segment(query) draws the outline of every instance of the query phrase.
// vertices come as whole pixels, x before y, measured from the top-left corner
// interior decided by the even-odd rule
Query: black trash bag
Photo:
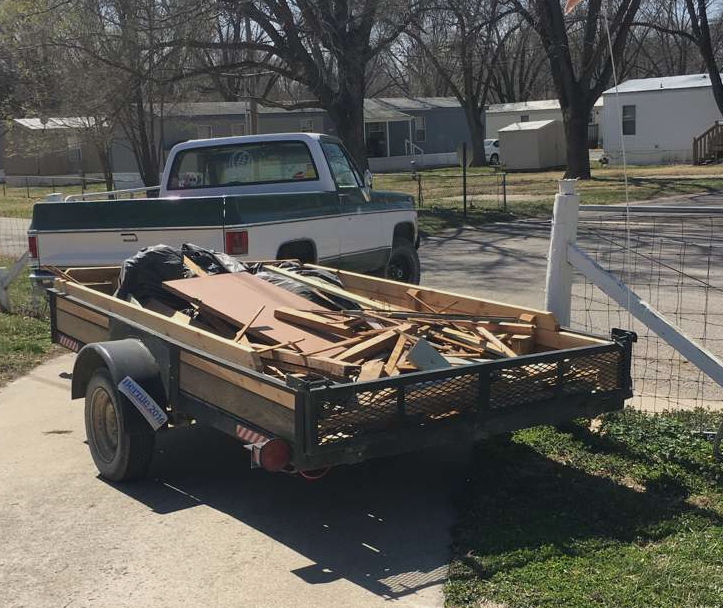
[[[265,271],[262,267],[252,269],[258,277],[270,282],[312,302],[324,308],[342,310],[361,310],[360,306],[355,302],[334,294],[322,293],[303,283],[294,280],[288,277]],[[283,262],[276,265],[280,268],[304,276],[308,276],[320,279],[343,289],[343,283],[332,273],[319,269],[303,268],[295,262]]]
[[[193,262],[209,274],[215,274],[241,272],[248,270],[247,265],[226,254],[203,248],[190,243],[184,243],[181,248],[181,254],[186,256]]]
[[[189,275],[188,270],[183,264],[181,252],[167,245],[160,244],[155,246],[146,247],[130,258],[124,261],[121,269],[119,287],[115,295],[120,299],[128,300],[131,295],[142,304],[152,299],[157,300],[176,310],[182,310],[188,308],[188,303],[172,294],[163,288],[162,283],[166,281],[185,278]]]

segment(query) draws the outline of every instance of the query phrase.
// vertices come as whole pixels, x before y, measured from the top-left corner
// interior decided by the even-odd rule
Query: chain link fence
[[[0,216],[0,314],[19,314],[27,316],[42,317],[47,316],[47,308],[44,296],[34,291],[30,285],[28,264],[29,258],[27,232],[31,220],[20,217],[6,217]]]

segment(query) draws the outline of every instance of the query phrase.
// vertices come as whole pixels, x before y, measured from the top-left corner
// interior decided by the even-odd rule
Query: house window
[[[231,130],[232,136],[242,136],[246,135],[245,123],[232,123]]]
[[[415,137],[417,142],[426,142],[426,118],[422,116],[419,116],[414,118],[415,124]]]
[[[529,115],[521,115],[520,118],[520,122],[529,122]]]
[[[636,135],[636,109],[635,105],[622,105],[622,129],[623,135]]]
[[[197,125],[196,130],[197,135],[197,139],[209,139],[213,137],[213,130],[211,125]]]
[[[309,118],[310,119],[301,119],[300,122],[300,131],[303,132],[314,132],[314,126],[313,119]]]

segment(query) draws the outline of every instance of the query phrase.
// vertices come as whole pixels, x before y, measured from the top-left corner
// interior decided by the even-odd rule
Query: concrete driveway
[[[446,578],[452,509],[450,495],[462,485],[469,455],[465,449],[454,453],[426,452],[339,468],[318,482],[250,469],[248,453],[235,440],[200,427],[161,435],[149,480],[132,484],[112,485],[98,478],[85,441],[82,401],[69,401],[69,375],[75,357],[66,354],[0,390],[0,606],[6,608],[115,607],[274,607],[368,607],[388,605],[425,608],[442,605],[441,584]]]

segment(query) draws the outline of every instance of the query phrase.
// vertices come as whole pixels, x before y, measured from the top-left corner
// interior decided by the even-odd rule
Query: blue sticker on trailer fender
[[[163,410],[144,389],[127,375],[118,385],[119,391],[125,395],[136,407],[152,427],[155,430],[157,430],[168,421],[168,417]]]

